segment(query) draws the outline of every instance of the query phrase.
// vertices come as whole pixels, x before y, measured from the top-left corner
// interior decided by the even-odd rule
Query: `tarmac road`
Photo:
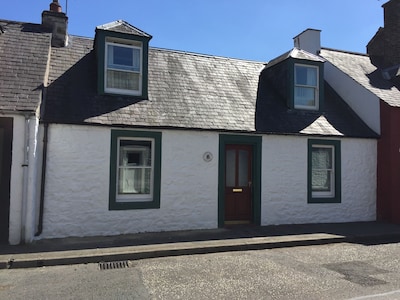
[[[125,262],[128,266],[119,266],[115,263],[108,265],[110,269],[101,270],[99,264],[86,264],[25,269],[0,269],[0,299],[354,299],[400,299],[400,243],[369,245],[346,243],[335,244],[217,253],[145,259]]]

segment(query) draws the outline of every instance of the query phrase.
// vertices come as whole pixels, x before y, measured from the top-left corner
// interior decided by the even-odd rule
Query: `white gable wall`
[[[161,205],[160,209],[145,209],[114,211],[109,211],[109,188],[110,128],[85,126],[61,125],[49,125],[49,136],[44,219],[42,238],[77,236],[113,235],[141,232],[214,228],[218,227],[218,161],[219,133],[213,132],[162,130]],[[307,137],[265,135],[263,139],[262,162],[261,225],[297,223],[365,221],[375,220],[376,154],[376,140],[356,139],[342,139],[341,145],[342,155],[342,204],[307,204]],[[211,152],[214,159],[210,162],[203,161],[204,152]]]
[[[340,70],[331,63],[327,61],[324,65],[324,75],[325,79],[332,87],[370,128],[380,135],[380,99],[375,95],[346,74]]]

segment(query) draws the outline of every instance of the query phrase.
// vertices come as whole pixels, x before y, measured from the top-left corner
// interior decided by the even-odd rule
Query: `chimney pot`
[[[50,5],[50,11],[55,12],[62,12],[62,10],[61,6],[58,1],[59,0],[53,0],[53,1]]]

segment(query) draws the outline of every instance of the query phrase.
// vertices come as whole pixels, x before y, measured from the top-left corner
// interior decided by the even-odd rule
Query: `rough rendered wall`
[[[365,221],[376,220],[376,140],[346,138],[341,140],[342,194],[341,203],[333,204],[307,204],[307,137],[264,136],[263,141],[262,200],[262,225],[338,222]]]
[[[76,236],[114,235],[139,232],[217,227],[218,157],[218,134],[182,131],[163,131],[162,138],[161,209],[144,209],[117,211],[108,211],[110,140],[110,128],[61,125],[50,125],[49,136],[44,221],[42,238]],[[210,162],[203,161],[203,154],[208,151],[214,154],[214,159]]]

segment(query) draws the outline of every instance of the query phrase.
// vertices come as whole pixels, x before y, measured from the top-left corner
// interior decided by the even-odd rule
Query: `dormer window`
[[[295,64],[294,71],[294,108],[298,109],[319,110],[319,67],[315,66],[300,64]]]
[[[120,94],[137,95],[142,95],[142,44],[139,42],[134,42],[132,41],[128,44],[122,44],[114,42],[106,42],[106,59],[105,66],[106,70],[105,75],[105,92]]]
[[[97,60],[98,90],[98,94],[106,94],[114,96],[124,96],[133,97],[139,99],[148,99],[148,68],[149,42],[152,37],[148,34],[124,21],[120,20],[96,27],[95,47]]]

